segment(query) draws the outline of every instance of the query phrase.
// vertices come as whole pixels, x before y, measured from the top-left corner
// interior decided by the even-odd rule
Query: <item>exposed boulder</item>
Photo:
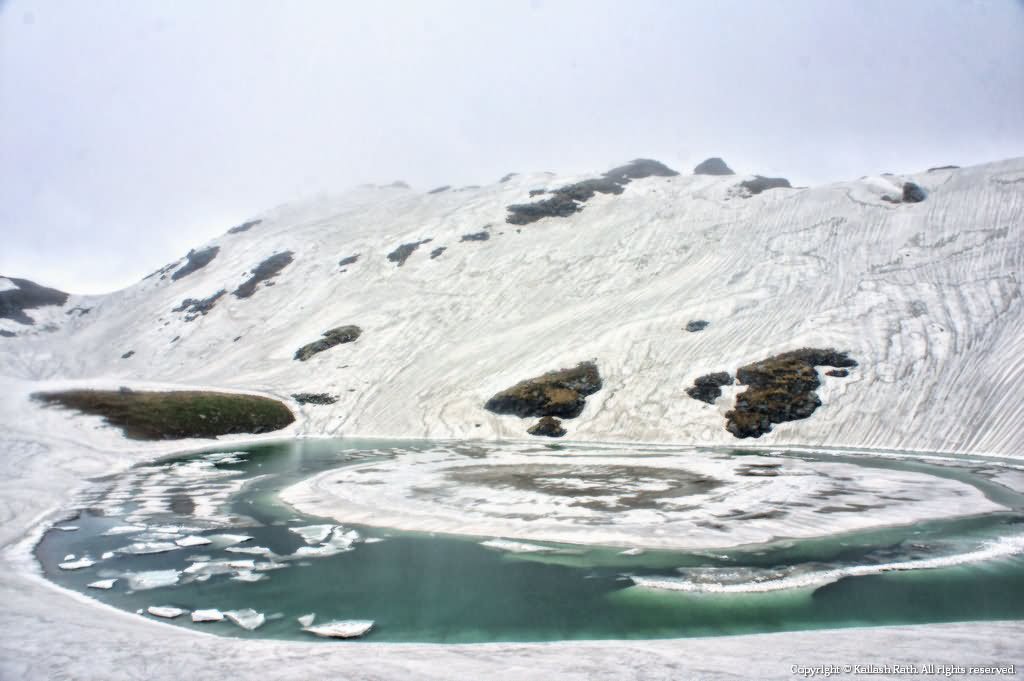
[[[204,267],[214,260],[219,252],[219,247],[212,246],[199,251],[190,250],[186,257],[186,263],[171,275],[171,279],[175,281],[180,279]]]
[[[297,350],[294,356],[294,360],[305,361],[314,355],[338,345],[352,342],[358,339],[363,331],[359,327],[354,325],[347,325],[332,329],[322,334],[323,338],[308,344]]]
[[[17,336],[17,334],[13,332],[5,330],[0,330],[0,337],[12,338]]]
[[[210,438],[228,434],[272,432],[285,427],[295,421],[291,411],[282,403],[273,399],[252,395],[198,391],[149,392],[128,390],[108,391],[86,390],[73,390],[60,392],[38,393],[32,397],[48,404],[55,404],[88,414],[102,416],[111,425],[121,428],[127,438],[145,440],[178,439],[195,437]]]
[[[431,242],[432,238],[427,238],[419,241],[402,244],[386,256],[389,261],[396,263],[396,266],[401,267],[410,256],[422,245]]]
[[[734,171],[728,167],[724,160],[718,157],[711,157],[702,162],[695,167],[693,171],[694,175],[707,175],[718,176],[733,175]]]
[[[426,193],[431,194],[436,194],[444,192],[450,189],[450,185],[443,185],[431,190]]]
[[[510,172],[502,177],[499,181],[499,183],[505,183],[512,179],[514,177],[518,175],[518,173],[512,172]]]
[[[261,219],[254,220],[248,221],[236,226],[229,229],[228,232],[230,234],[234,234],[241,233],[247,231],[253,227],[258,225],[262,223]]]
[[[621,194],[625,185],[632,180],[655,176],[673,176],[679,173],[656,161],[647,159],[636,159],[630,163],[610,170],[601,177],[570,184],[551,191],[551,197],[537,202],[525,204],[514,204],[506,207],[509,212],[505,222],[517,225],[525,225],[547,217],[567,217],[581,210],[583,204],[597,193],[612,194]],[[530,196],[534,196],[537,190],[532,190]]]
[[[849,376],[849,371],[846,369],[833,369],[825,372],[826,375],[832,377],[845,377]]]
[[[433,249],[430,253],[430,259],[435,259],[441,255],[448,248],[444,246],[440,246]]]
[[[346,267],[353,264],[358,261],[361,254],[357,254],[345,257],[339,260],[339,267],[343,268],[339,271],[343,273],[346,271]]]
[[[531,427],[527,430],[528,434],[537,436],[558,437],[564,436],[567,432],[562,426],[560,420],[551,416],[545,416],[540,419],[537,424]]]
[[[726,413],[726,429],[738,438],[757,437],[769,432],[775,424],[809,417],[821,403],[815,391],[820,385],[816,366],[828,366],[840,368],[854,367],[858,364],[846,353],[831,349],[804,348],[799,350],[783,353],[737,369],[737,381],[749,387],[737,396],[734,409]]]
[[[17,288],[0,291],[0,319],[8,319],[23,325],[34,325],[34,320],[24,311],[46,306],[62,306],[67,302],[69,295],[56,289],[41,286],[29,280],[9,277],[2,277],[14,284]]]
[[[916,203],[924,201],[927,195],[925,191],[918,185],[912,182],[904,182],[902,190],[902,201],[905,203]]]
[[[757,195],[768,190],[778,188],[791,188],[790,182],[784,178],[773,178],[760,176],[756,176],[739,184],[740,188],[747,197]]]
[[[534,190],[529,190],[528,194],[530,198],[547,193],[547,190],[543,189],[536,189]]]
[[[338,397],[325,393],[295,393],[290,396],[302,405],[310,404],[319,405],[328,405],[338,402]]]
[[[221,290],[204,299],[198,299],[188,298],[182,301],[178,307],[172,309],[172,312],[185,312],[184,321],[189,322],[193,321],[200,316],[205,316],[214,306],[217,301],[227,293],[226,288]]]
[[[494,413],[515,415],[522,418],[550,416],[573,418],[579,416],[585,405],[585,398],[601,389],[602,383],[596,364],[592,362],[583,362],[572,368],[549,372],[535,378],[524,380],[509,388],[494,395],[485,403],[484,408]]]
[[[706,328],[709,324],[709,322],[705,320],[689,320],[686,325],[685,330],[689,332],[697,332],[701,331]]]
[[[460,242],[475,241],[486,241],[490,239],[490,233],[485,230],[479,232],[461,235]]]
[[[729,385],[733,383],[733,376],[727,372],[716,372],[701,376],[695,379],[692,387],[686,389],[686,392],[691,398],[712,404],[722,395],[721,386]]]
[[[135,353],[134,350],[129,350],[121,355],[121,359],[128,359],[132,357]]]
[[[239,298],[247,298],[253,295],[259,282],[268,282],[268,285],[274,283],[269,281],[294,260],[292,251],[284,251],[268,257],[252,270],[252,276],[236,288],[232,294]]]

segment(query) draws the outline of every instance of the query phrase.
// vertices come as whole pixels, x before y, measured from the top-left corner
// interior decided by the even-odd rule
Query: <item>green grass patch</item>
[[[146,392],[122,389],[118,391],[83,390],[37,393],[32,397],[47,404],[55,404],[88,414],[101,416],[111,425],[121,428],[127,438],[142,440],[154,440],[196,438],[211,438],[228,434],[255,434],[276,431],[294,422],[294,416],[284,404],[274,399],[250,395],[199,391]]]

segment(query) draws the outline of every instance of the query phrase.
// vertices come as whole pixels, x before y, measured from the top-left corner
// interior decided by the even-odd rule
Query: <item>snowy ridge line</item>
[[[698,593],[762,593],[793,589],[810,588],[836,582],[843,578],[880,574],[884,572],[935,569],[999,559],[1024,553],[1024,536],[1006,537],[987,543],[977,550],[946,557],[869,565],[860,565],[819,571],[796,576],[737,584],[709,583],[696,582],[683,578],[630,576],[636,587],[641,588]]]

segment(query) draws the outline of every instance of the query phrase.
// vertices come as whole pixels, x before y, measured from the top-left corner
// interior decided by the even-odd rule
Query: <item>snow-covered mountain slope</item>
[[[174,280],[184,261],[123,291],[103,296],[73,296],[43,324],[28,326],[0,319],[0,328],[17,336],[0,338],[0,374],[21,380],[76,379],[114,384],[147,381],[262,391],[285,398],[296,392],[328,392],[340,398],[333,405],[291,405],[299,417],[298,432],[313,434],[491,438],[525,436],[528,421],[483,410],[487,397],[523,379],[588,359],[597,362],[605,387],[589,397],[581,417],[565,423],[571,439],[732,445],[783,444],[899,448],[1019,455],[1024,451],[1024,326],[1020,282],[1024,267],[1024,158],[962,169],[942,169],[906,177],[882,176],[806,189],[774,189],[745,199],[736,188],[747,176],[684,175],[633,180],[619,195],[598,193],[577,213],[518,226],[506,223],[507,205],[530,202],[529,190],[558,187],[586,178],[523,174],[487,187],[420,193],[401,186],[360,188],[344,195],[283,206],[256,217],[262,221],[197,248],[219,247],[210,263]],[[810,418],[781,424],[757,441],[735,439],[723,420],[741,386],[728,387],[713,406],[685,395],[695,376],[737,367],[803,345],[847,351],[860,363],[845,379],[822,375],[821,406]],[[363,335],[302,362],[292,358],[296,350],[333,327],[358,324]],[[294,259],[247,298],[232,294],[267,257],[290,250]],[[890,203],[908,178],[928,192],[922,203]],[[188,299],[206,300],[224,289],[208,311],[172,311]],[[425,239],[400,266],[387,254]],[[702,332],[686,332],[688,320],[710,321]],[[488,239],[460,240],[485,230]]]

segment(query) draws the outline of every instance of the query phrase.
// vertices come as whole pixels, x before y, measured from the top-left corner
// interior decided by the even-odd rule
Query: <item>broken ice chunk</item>
[[[193,622],[212,622],[223,621],[224,617],[223,613],[216,609],[199,609],[192,612],[191,617]]]
[[[119,552],[137,555],[144,555],[160,553],[171,551],[181,548],[174,543],[170,542],[136,542],[120,549]]]
[[[502,539],[491,539],[479,543],[484,547],[516,553],[547,552],[555,551],[556,549],[550,547]]]
[[[621,551],[619,555],[630,556],[635,556],[643,554],[644,550],[640,548],[632,548],[625,550]]]
[[[258,555],[270,555],[273,553],[270,548],[260,546],[246,547],[231,546],[224,549],[226,552],[243,554]]]
[[[144,571],[135,573],[127,573],[123,576],[128,580],[130,589],[135,590],[143,590],[171,586],[177,583],[180,575],[178,570],[171,569],[165,570]]]
[[[71,561],[75,559],[76,558],[75,554],[67,554],[63,559],[63,561]]]
[[[151,606],[147,608],[147,612],[152,615],[159,617],[171,619],[175,618],[183,614],[188,611],[172,606]]]
[[[107,536],[136,533],[146,530],[146,525],[123,525],[121,526],[117,526],[110,528],[101,534]]]
[[[227,546],[245,542],[250,540],[253,538],[247,535],[229,534],[220,534],[216,535],[211,535],[207,537],[209,539],[214,543],[220,546]]]
[[[314,626],[306,626],[302,629],[317,636],[335,638],[353,638],[361,636],[368,632],[374,626],[374,621],[370,620],[341,620]]]
[[[111,589],[118,580],[119,579],[114,578],[108,579],[100,580],[87,584],[87,588],[91,588],[107,590]]]
[[[115,553],[112,551],[105,551],[101,556],[101,560],[107,560],[114,557]]]
[[[175,540],[175,544],[180,547],[191,547],[212,544],[211,540],[201,536],[195,535],[190,535],[183,538]]]
[[[315,613],[311,613],[298,617],[297,620],[303,627],[308,627],[312,625],[315,619]]]
[[[229,619],[239,626],[247,630],[254,630],[263,624],[265,620],[265,616],[250,608],[240,610],[226,611],[224,613]]]
[[[95,561],[83,556],[82,558],[74,561],[67,561],[59,563],[59,568],[66,570],[75,570],[89,567],[95,564]]]
[[[244,582],[256,582],[268,579],[268,576],[262,574],[258,574],[250,570],[241,570],[231,577],[232,580]]]
[[[306,543],[312,545],[318,544],[326,540],[334,529],[333,525],[326,524],[289,528],[289,530],[301,536]]]
[[[54,530],[55,529],[62,531],[75,531],[79,529],[79,527],[77,526],[54,526]]]

